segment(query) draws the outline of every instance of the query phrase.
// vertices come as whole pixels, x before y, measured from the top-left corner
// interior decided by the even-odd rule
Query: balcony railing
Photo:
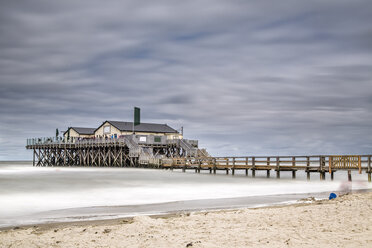
[[[104,138],[98,138],[96,137],[92,138],[70,137],[69,138],[63,137],[50,137],[30,138],[26,141],[27,146],[44,145],[50,145],[79,144],[112,144],[125,143],[130,147],[149,144],[153,145],[155,144],[164,145],[172,143],[172,144],[176,142],[176,139],[169,139],[165,136],[161,136],[147,135],[145,141],[139,139],[140,136],[143,137],[143,135],[123,135],[118,137]],[[153,137],[160,137],[159,141]]]

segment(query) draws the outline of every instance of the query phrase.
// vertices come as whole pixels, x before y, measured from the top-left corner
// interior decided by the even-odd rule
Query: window
[[[161,142],[161,137],[159,136],[155,136],[154,138],[154,142]]]
[[[140,142],[146,142],[146,140],[147,140],[145,136],[141,136],[139,139]]]
[[[104,134],[108,134],[111,132],[110,128],[111,130],[110,126],[104,126],[103,131]]]

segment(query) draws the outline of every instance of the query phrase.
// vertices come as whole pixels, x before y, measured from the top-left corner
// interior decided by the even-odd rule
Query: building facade
[[[133,122],[114,121],[110,121],[106,120],[97,128],[69,127],[67,131],[63,133],[65,138],[69,137],[78,138],[118,138],[123,135],[128,135],[135,134],[139,136],[139,140],[141,135],[144,136],[154,136],[155,138],[159,136],[163,139],[181,139],[183,138],[182,134],[177,131],[166,124],[146,123],[142,123],[133,127]]]

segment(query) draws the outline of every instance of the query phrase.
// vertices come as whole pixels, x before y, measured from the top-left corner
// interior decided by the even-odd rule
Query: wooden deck
[[[292,172],[292,178],[296,178],[296,171],[303,171],[307,173],[307,178],[310,179],[310,173],[319,173],[321,180],[324,180],[327,172],[330,174],[332,180],[333,180],[335,171],[344,170],[349,172],[349,178],[351,181],[351,170],[356,170],[360,173],[364,172],[368,174],[368,179],[371,183],[371,161],[372,155],[315,155],[311,156],[263,156],[241,157],[219,157],[197,158],[174,158],[171,162],[163,163],[162,167],[164,168],[188,170],[194,170],[199,173],[202,170],[208,170],[212,173],[216,173],[217,170],[224,170],[227,174],[231,173],[233,176],[237,170],[244,170],[247,176],[250,170],[254,178],[257,170],[267,170],[267,177],[270,177],[270,172],[275,171],[277,178],[280,178],[280,173],[283,171],[288,171]]]

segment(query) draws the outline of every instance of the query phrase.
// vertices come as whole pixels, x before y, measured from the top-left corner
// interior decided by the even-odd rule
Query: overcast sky
[[[133,106],[141,107],[141,122],[166,123],[176,129],[184,126],[185,138],[195,139],[213,155],[290,155],[321,154],[372,154],[372,0],[339,0],[301,1],[297,0],[223,1],[214,0],[180,1],[77,1],[73,0],[53,1],[1,1],[0,14],[0,160],[32,159],[32,154],[25,149],[26,137],[54,136],[55,129],[64,130],[69,126],[97,127],[105,120],[133,121]]]

